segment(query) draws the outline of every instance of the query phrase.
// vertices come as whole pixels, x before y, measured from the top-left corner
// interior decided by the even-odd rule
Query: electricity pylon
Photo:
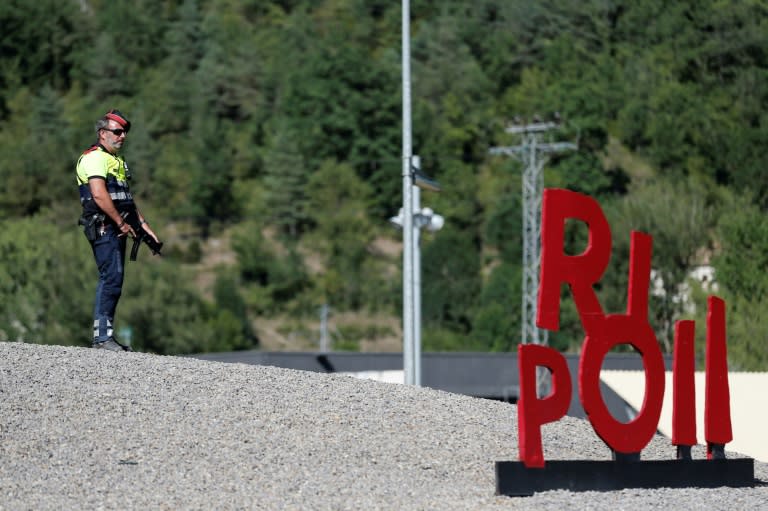
[[[551,154],[577,149],[577,145],[569,142],[550,142],[545,140],[546,133],[559,127],[557,122],[535,122],[512,125],[506,128],[506,132],[519,136],[520,144],[513,146],[490,148],[490,154],[514,156],[524,164],[522,180],[523,218],[523,270],[522,293],[522,334],[521,343],[529,343],[547,346],[548,342],[548,331],[539,329],[536,325],[536,318],[541,248],[541,210],[543,191],[543,169]],[[537,377],[537,389],[540,396],[545,395],[548,390],[547,371],[539,370]]]

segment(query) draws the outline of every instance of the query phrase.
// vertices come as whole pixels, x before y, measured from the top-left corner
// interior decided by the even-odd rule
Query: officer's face
[[[107,128],[101,130],[101,142],[108,151],[113,153],[121,148],[125,140],[127,132],[114,120],[109,120]]]

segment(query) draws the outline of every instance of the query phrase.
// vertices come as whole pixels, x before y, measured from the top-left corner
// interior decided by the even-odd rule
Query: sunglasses
[[[127,134],[127,130],[125,130],[121,128],[116,129],[102,128],[103,130],[108,131],[112,133],[117,136],[120,136],[124,134]]]

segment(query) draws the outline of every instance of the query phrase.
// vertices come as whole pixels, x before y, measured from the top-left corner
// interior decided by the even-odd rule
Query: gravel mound
[[[516,406],[432,390],[280,368],[211,362],[188,358],[17,343],[0,343],[0,509],[66,510],[71,509],[379,509],[383,510],[618,509],[768,509],[768,467],[756,462],[756,486],[750,488],[631,490],[608,492],[545,492],[521,499],[495,495],[494,461],[517,460]],[[610,459],[610,453],[585,420],[567,418],[543,428],[546,459]],[[670,459],[675,451],[668,441],[658,436],[643,452],[643,459]]]

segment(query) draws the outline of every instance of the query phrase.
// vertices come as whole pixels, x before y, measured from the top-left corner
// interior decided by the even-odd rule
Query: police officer
[[[79,157],[76,169],[81,204],[83,208],[81,223],[92,248],[99,274],[93,314],[93,347],[115,351],[131,351],[129,347],[121,344],[116,340],[113,331],[113,323],[116,309],[122,290],[127,235],[136,236],[134,230],[120,215],[134,210],[144,230],[157,241],[157,237],[141,213],[137,209],[129,189],[130,172],[124,159],[118,154],[132,125],[121,112],[113,109],[97,121],[95,127],[97,141]]]

